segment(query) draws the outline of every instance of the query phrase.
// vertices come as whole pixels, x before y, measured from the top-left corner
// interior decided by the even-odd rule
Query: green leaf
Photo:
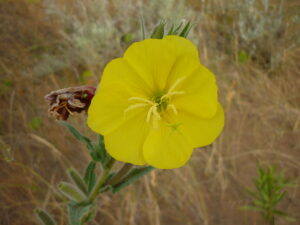
[[[239,209],[244,210],[259,211],[264,212],[264,209],[259,207],[253,206],[244,206]]]
[[[172,35],[174,30],[174,24],[172,24],[168,32],[167,33],[168,35]]]
[[[90,139],[80,133],[78,130],[68,123],[64,121],[61,121],[60,124],[61,124],[69,130],[73,135],[76,139],[86,144],[87,148],[91,151],[94,151],[94,147]]]
[[[291,217],[286,213],[279,210],[274,210],[272,211],[274,215],[275,214],[281,216],[287,220],[288,221],[292,222],[297,221],[295,219]]]
[[[165,22],[161,21],[160,24],[155,27],[150,37],[154,39],[162,39],[164,36]]]
[[[96,161],[97,161],[101,162],[102,166],[104,165],[108,158],[108,155],[106,151],[104,143],[104,139],[102,135],[98,135],[98,142],[94,147],[95,150],[91,153],[92,158]]]
[[[70,200],[72,200],[78,203],[84,201],[86,199],[83,193],[73,185],[69,183],[64,182],[60,182],[62,183],[59,183],[58,188],[64,196],[68,198]]]
[[[263,201],[265,202],[269,202],[269,200],[270,200],[267,192],[265,186],[266,188],[265,184],[261,190],[260,188],[260,193]]]
[[[54,220],[51,215],[50,215],[45,211],[39,208],[38,208],[34,210],[34,212],[37,217],[41,223],[41,224],[46,225],[55,225],[57,224]]]
[[[183,24],[183,22],[181,22],[174,30],[172,34],[174,35],[178,35],[178,33],[179,33],[181,28]]]
[[[95,171],[96,163],[95,161],[91,161],[87,167],[85,171],[84,180],[86,184],[88,189],[88,193],[90,193],[94,186],[96,182],[96,176]]]
[[[280,202],[286,194],[286,191],[279,193],[275,196],[274,195],[274,199],[272,201],[272,205],[274,206]]]
[[[143,176],[147,174],[153,170],[154,168],[150,166],[146,166],[146,167],[132,169],[126,177],[119,183],[115,185],[113,185],[112,190],[113,193],[117,193],[118,192],[125,187],[129,185]]]
[[[193,24],[191,24],[190,20],[185,26],[179,35],[180,36],[186,38],[188,35],[190,31],[193,26]]]
[[[94,218],[95,214],[94,204],[93,206],[92,204],[86,205],[79,205],[75,202],[70,202],[68,205],[68,213],[70,225],[82,225]]]
[[[88,194],[88,189],[86,184],[82,177],[78,172],[78,171],[73,168],[70,168],[68,171],[68,173],[74,183],[77,187],[79,189],[85,194]]]

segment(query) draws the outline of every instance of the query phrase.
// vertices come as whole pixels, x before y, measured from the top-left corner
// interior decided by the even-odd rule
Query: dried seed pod
[[[71,87],[53,91],[46,95],[45,99],[50,102],[49,105],[50,107],[48,111],[50,116],[51,116],[58,120],[67,120],[70,114],[73,116],[74,112],[80,113],[84,110],[86,112],[88,108],[95,93],[96,88],[88,86],[80,86],[78,87]]]

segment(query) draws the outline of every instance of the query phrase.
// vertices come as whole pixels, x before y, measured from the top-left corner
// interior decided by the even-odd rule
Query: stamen
[[[153,116],[153,121],[154,119],[159,120],[161,120],[161,116],[160,115],[157,111],[157,108],[158,104],[156,104],[151,107],[150,108],[147,114],[146,121],[148,123],[150,122],[151,118],[152,114]]]
[[[154,106],[150,107],[150,108],[147,114],[146,121],[148,123],[149,123],[151,118],[152,112],[155,106]]]
[[[174,91],[179,84],[180,83],[186,78],[184,77],[181,78],[177,79],[175,83],[174,83],[166,94],[162,95],[155,95],[152,100],[146,99],[148,98],[138,97],[131,97],[127,100],[130,101],[138,101],[138,103],[136,103],[128,107],[124,112],[125,114],[129,111],[139,108],[144,107],[149,107],[149,109],[146,116],[146,122],[149,124],[152,118],[153,127],[156,128],[158,127],[158,121],[162,119],[161,114],[160,116],[161,111],[166,110],[171,110],[175,115],[179,114],[174,104],[169,104],[170,100],[169,98],[172,96],[177,95],[181,95],[185,93],[184,91]]]
[[[178,79],[175,81],[175,82],[170,88],[168,92],[169,93],[173,92],[173,91],[178,85],[179,84],[185,79],[186,79],[186,77],[182,77]]]
[[[152,105],[155,104],[151,101],[145,98],[139,97],[132,97],[127,100],[131,101],[135,101],[133,100],[141,101]]]
[[[153,114],[156,118],[157,120],[161,120],[161,117],[157,110],[157,108],[156,106],[153,110]]]
[[[178,113],[178,112],[174,104],[169,104],[167,108],[167,109],[171,109],[174,113],[176,116]]]
[[[176,95],[181,95],[185,93],[184,91],[175,91],[173,92],[169,92],[163,96],[162,97],[161,99],[163,99]]]
[[[125,109],[124,114],[125,114],[130,111],[134,109],[144,107],[148,105],[149,104],[143,103],[138,103],[133,105],[132,105]]]

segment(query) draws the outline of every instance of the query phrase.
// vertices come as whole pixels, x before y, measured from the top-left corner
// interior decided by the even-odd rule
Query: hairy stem
[[[109,173],[115,161],[112,157],[110,161],[107,166],[107,167],[103,172],[102,176],[101,177],[94,188],[89,197],[89,202],[93,202],[97,197],[99,192],[106,180],[109,175]]]

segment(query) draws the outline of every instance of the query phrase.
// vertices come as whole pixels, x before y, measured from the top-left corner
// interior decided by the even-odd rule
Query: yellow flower
[[[97,133],[104,135],[105,145],[108,152],[115,159],[137,165],[149,164],[154,167],[164,169],[177,168],[185,164],[190,157],[194,148],[209,145],[215,140],[222,130],[224,123],[224,114],[221,106],[218,101],[216,81],[213,74],[200,63],[197,49],[195,45],[187,39],[176,36],[167,36],[162,39],[148,39],[132,44],[126,51],[123,57],[112,60],[104,70],[100,86],[97,91],[88,110],[88,126]]]

